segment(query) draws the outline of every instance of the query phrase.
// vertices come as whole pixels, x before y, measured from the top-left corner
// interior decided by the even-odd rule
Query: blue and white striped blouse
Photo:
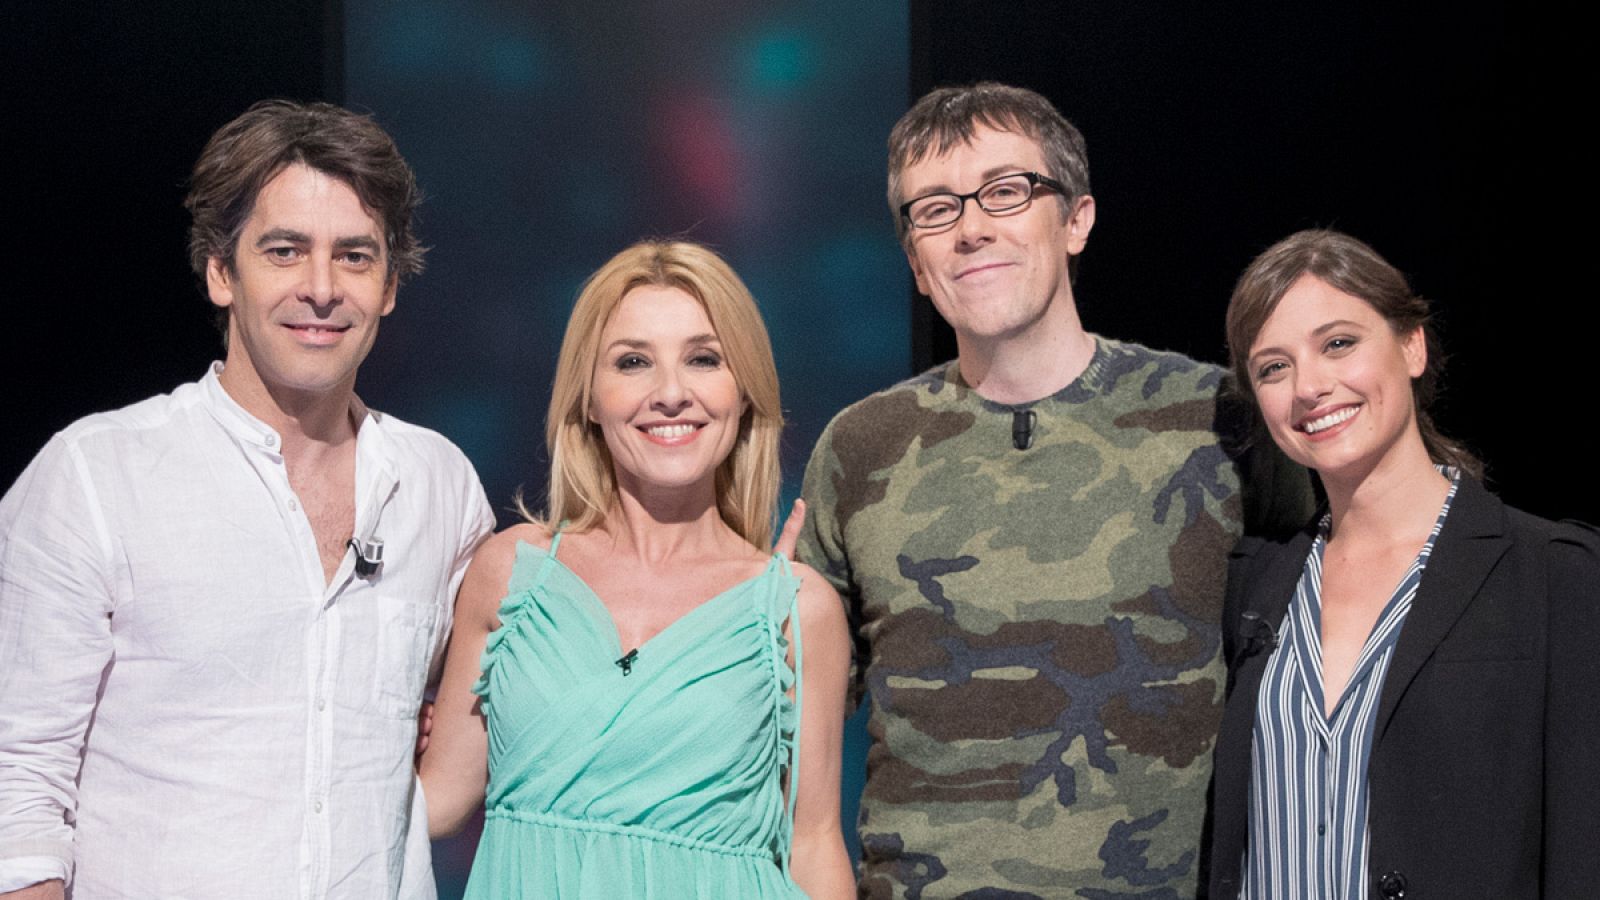
[[[1249,815],[1249,841],[1243,862],[1243,900],[1365,900],[1368,895],[1367,772],[1376,717],[1387,669],[1420,580],[1460,481],[1451,469],[1452,484],[1428,538],[1381,613],[1362,650],[1343,695],[1330,718],[1324,712],[1321,635],[1321,599],[1322,561],[1331,519],[1325,516],[1278,634],[1280,649],[1267,661],[1258,695],[1252,750],[1252,782]]]

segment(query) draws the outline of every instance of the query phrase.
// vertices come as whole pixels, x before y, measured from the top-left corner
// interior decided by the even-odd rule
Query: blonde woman
[[[487,794],[487,822],[469,882],[467,897],[684,898],[847,897],[855,893],[839,823],[839,761],[849,642],[840,600],[828,584],[808,569],[768,551],[778,491],[779,390],[770,345],[752,296],[728,265],[708,249],[686,242],[644,242],[624,250],[589,278],[576,303],[562,344],[547,426],[551,466],[547,512],[492,537],[474,559],[461,592],[431,739],[421,770],[434,836],[457,831]]]

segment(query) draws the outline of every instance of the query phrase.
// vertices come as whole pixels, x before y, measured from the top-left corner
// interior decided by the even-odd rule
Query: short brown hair
[[[299,163],[343,181],[355,192],[365,209],[382,224],[385,233],[388,277],[396,281],[422,271],[424,251],[412,229],[413,214],[421,198],[413,173],[386,132],[373,119],[327,103],[275,99],[258,102],[212,135],[196,163],[184,203],[192,217],[189,238],[190,265],[203,284],[209,258],[221,259],[233,272],[238,241],[262,188],[285,167]]]
[[[1425,447],[1434,463],[1452,466],[1481,479],[1484,466],[1470,451],[1438,430],[1428,413],[1443,372],[1444,357],[1434,330],[1428,301],[1413,291],[1404,275],[1364,242],[1334,230],[1311,229],[1291,234],[1256,257],[1242,274],[1232,294],[1226,314],[1226,332],[1230,361],[1241,393],[1258,412],[1248,359],[1251,347],[1289,288],[1304,275],[1311,275],[1338,290],[1367,302],[1389,325],[1395,334],[1402,337],[1421,327],[1426,344],[1427,362],[1423,373],[1412,381],[1415,418]]]
[[[902,178],[907,167],[928,157],[941,155],[970,142],[979,126],[1025,135],[1038,143],[1049,171],[1043,173],[1063,183],[1068,193],[1062,198],[1064,214],[1069,213],[1077,199],[1090,193],[1086,145],[1082,134],[1043,96],[1034,91],[986,80],[969,86],[941,87],[923,96],[897,122],[888,138],[888,199],[902,245],[909,243],[909,229],[898,211],[907,198],[902,196]]]

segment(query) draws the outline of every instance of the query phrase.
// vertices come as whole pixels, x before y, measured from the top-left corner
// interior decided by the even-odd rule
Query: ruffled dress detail
[[[465,897],[479,900],[510,898],[801,898],[788,872],[794,805],[785,801],[780,778],[796,771],[801,650],[797,644],[791,671],[783,625],[795,621],[799,582],[786,560],[776,554],[761,574],[707,600],[639,648],[627,667],[610,614],[589,586],[557,559],[559,533],[548,551],[520,543],[507,594],[482,658],[482,676],[474,686],[488,722],[489,768],[485,825]]]

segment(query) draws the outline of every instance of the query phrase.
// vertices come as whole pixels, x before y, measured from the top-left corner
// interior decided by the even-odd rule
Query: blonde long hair
[[[546,426],[550,468],[545,516],[535,516],[517,499],[518,510],[531,521],[552,524],[566,522],[569,529],[581,532],[597,526],[617,503],[617,488],[612,459],[598,427],[589,421],[593,375],[602,332],[621,300],[634,288],[648,286],[678,288],[696,299],[706,311],[734,380],[748,402],[733,449],[715,472],[715,492],[719,515],[734,531],[764,553],[770,547],[779,488],[779,437],[783,424],[777,373],[768,335],[751,292],[722,258],[708,248],[691,242],[646,240],[616,254],[585,282],[571,313],[560,350]]]

